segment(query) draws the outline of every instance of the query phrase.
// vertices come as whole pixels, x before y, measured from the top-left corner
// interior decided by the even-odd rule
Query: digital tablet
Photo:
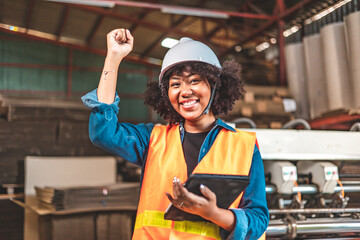
[[[202,197],[202,195],[199,188],[201,183],[207,187],[216,194],[217,200],[217,207],[227,209],[235,200],[245,189],[249,183],[249,176],[230,175],[208,174],[191,174],[184,185],[187,190]],[[195,215],[185,212],[174,206],[170,203],[164,215],[164,219],[168,220],[181,221],[185,220],[198,221],[208,221],[197,215]]]

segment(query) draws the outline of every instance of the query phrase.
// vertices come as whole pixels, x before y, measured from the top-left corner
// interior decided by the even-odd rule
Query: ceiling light
[[[320,19],[337,9],[351,1],[352,0],[343,0],[332,6],[324,10],[313,16],[305,21],[305,24],[310,24],[312,22]]]
[[[294,26],[284,31],[283,34],[286,38],[287,37],[296,32],[300,29],[299,28],[298,26]]]
[[[236,52],[240,52],[242,49],[242,47],[238,45],[234,47],[234,49]]]
[[[270,43],[266,42],[264,42],[262,43],[257,46],[256,45],[256,50],[257,52],[261,52],[270,47]]]
[[[271,44],[276,44],[277,42],[276,38],[271,38],[270,41]]]
[[[188,8],[182,7],[164,7],[160,9],[162,13],[176,14],[183,15],[187,15],[201,17],[206,17],[215,18],[228,19],[229,17],[229,15],[225,13],[218,12],[201,9],[196,10]]]
[[[113,1],[103,1],[85,0],[45,0],[48,1],[52,2],[67,3],[76,4],[87,5],[101,7],[105,7],[112,8],[115,6],[115,2]]]
[[[17,32],[18,30],[19,32],[19,28],[15,26],[9,26],[9,30]]]
[[[180,41],[172,38],[165,38],[161,43],[161,44],[163,47],[170,48],[177,44],[177,43]]]

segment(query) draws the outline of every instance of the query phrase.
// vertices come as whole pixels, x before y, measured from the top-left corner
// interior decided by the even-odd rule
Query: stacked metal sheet
[[[122,183],[113,185],[100,187],[71,187],[67,188],[45,187],[35,187],[37,198],[44,208],[50,208],[54,210],[65,210],[83,208],[89,209],[92,208],[102,208],[122,206],[127,207],[130,209],[136,209],[138,203],[140,188],[140,183]]]

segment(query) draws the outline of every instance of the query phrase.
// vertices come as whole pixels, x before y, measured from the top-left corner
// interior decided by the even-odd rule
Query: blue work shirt
[[[119,123],[117,116],[119,109],[118,105],[121,99],[116,95],[114,103],[110,104],[100,103],[97,98],[97,91],[96,89],[82,97],[83,104],[92,109],[89,122],[89,135],[92,142],[97,146],[141,167],[142,167],[142,177],[148,152],[150,136],[154,125],[153,123],[135,125],[128,123]],[[221,235],[222,239],[238,240],[241,239],[258,239],[267,228],[269,220],[269,214],[266,201],[265,182],[265,178],[263,164],[259,149],[255,146],[249,175],[250,181],[248,186],[245,190],[238,209],[230,209],[234,214],[236,218],[236,224],[232,232],[221,229]],[[229,131],[236,131],[232,127],[228,125],[221,120],[217,119],[215,125],[205,139],[201,147],[198,161],[200,162],[207,153],[214,142],[221,129],[226,129]],[[180,123],[180,132],[181,140],[183,140],[185,131],[182,123]]]

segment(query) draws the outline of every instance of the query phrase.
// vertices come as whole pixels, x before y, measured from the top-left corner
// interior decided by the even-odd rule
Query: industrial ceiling
[[[304,20],[330,6],[337,1],[329,0],[242,0],[237,1],[225,0],[220,1],[208,0],[174,0],[162,1],[150,0],[136,1],[70,0],[0,0],[0,31],[9,32],[36,40],[45,41],[102,54],[106,53],[106,34],[113,29],[121,27],[130,29],[135,38],[135,44],[134,49],[128,59],[142,63],[159,65],[160,61],[167,50],[160,44],[163,39],[168,37],[178,39],[185,36],[202,41],[211,46],[220,58],[237,54],[241,49],[252,48],[261,43],[277,37],[279,26],[284,30],[298,24],[302,24]],[[102,5],[94,6],[93,2]],[[81,2],[75,5],[74,2]]]

